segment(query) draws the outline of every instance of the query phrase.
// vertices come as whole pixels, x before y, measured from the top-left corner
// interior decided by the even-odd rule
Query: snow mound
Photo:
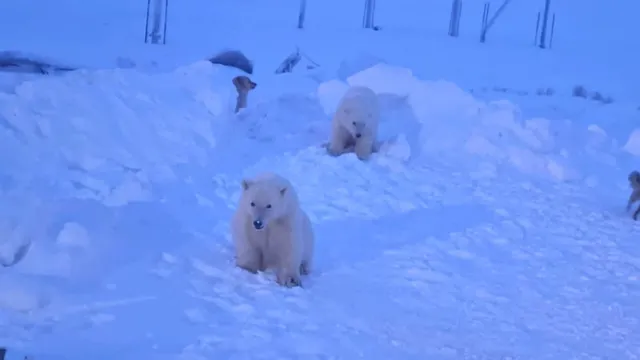
[[[624,150],[635,156],[640,156],[640,129],[635,129],[629,136],[628,140],[624,146]]]
[[[397,67],[381,63],[357,73],[347,78],[347,83],[351,86],[368,86],[375,92],[379,94],[387,93],[399,96],[407,96],[414,91],[413,87],[418,83],[418,79],[414,76],[411,70],[407,68]]]
[[[146,74],[133,69],[120,69],[96,71],[80,70],[54,77],[43,77],[22,82],[12,94],[0,93],[0,146],[5,154],[0,169],[0,212],[15,213],[15,206],[35,197],[48,206],[37,226],[26,226],[30,233],[17,237],[4,237],[3,259],[8,258],[26,241],[34,241],[34,246],[15,270],[26,274],[53,276],[69,280],[88,279],[108,268],[141,256],[152,239],[156,244],[173,242],[182,232],[173,217],[172,196],[181,204],[197,203],[191,188],[207,181],[197,175],[218,157],[226,155],[215,151],[221,139],[227,139],[235,99],[230,76],[223,67],[200,62],[161,74]],[[6,227],[10,231],[43,207],[34,205],[22,211],[24,217],[11,220]],[[150,232],[147,224],[157,224]],[[120,253],[125,247],[131,250],[125,254]]]
[[[148,176],[158,179],[176,178],[169,166],[184,163],[203,163],[207,161],[206,149],[216,146],[216,123],[230,114],[232,104],[226,91],[214,91],[211,85],[215,83],[215,68],[203,62],[168,74],[152,76],[132,70],[80,71],[54,78],[44,78],[22,83],[13,94],[0,94],[0,117],[3,121],[3,144],[15,154],[19,161],[8,160],[3,169],[9,177],[22,172],[16,167],[38,168],[47,175],[85,189],[86,197],[100,199],[110,204],[119,204],[144,198],[144,185]],[[65,176],[60,176],[61,169],[65,169]]]
[[[317,91],[317,95],[318,99],[324,110],[327,115],[331,116],[336,110],[339,102],[342,97],[346,92],[349,86],[345,83],[339,80],[329,80],[331,81],[324,82],[319,85]]]
[[[502,164],[508,164],[524,173],[541,176],[560,181],[572,180],[581,177],[571,161],[571,155],[555,141],[554,127],[549,120],[539,118],[527,119],[522,116],[517,106],[507,101],[497,101],[486,103],[475,98],[470,93],[447,81],[423,81],[414,76],[410,69],[396,67],[386,64],[378,64],[349,77],[346,83],[339,80],[333,80],[323,83],[318,88],[317,97],[328,115],[333,113],[341,97],[349,86],[361,85],[369,87],[380,96],[393,95],[401,102],[405,101],[413,111],[413,117],[420,127],[417,141],[410,145],[418,152],[425,156],[450,158],[454,161],[462,162],[463,157],[473,156],[479,158],[483,167],[489,166],[495,169]],[[383,124],[404,120],[383,115]]]
[[[336,72],[339,79],[346,82],[348,78],[354,74],[369,68],[378,64],[384,62],[381,58],[367,53],[358,53],[341,61]]]
[[[522,116],[517,106],[505,101],[483,102],[451,82],[418,80],[410,70],[381,63],[341,80],[334,79],[318,85],[313,79],[296,73],[254,78],[259,88],[249,96],[249,107],[236,115],[232,113],[235,96],[231,81],[234,71],[202,61],[165,73],[144,74],[137,69],[79,70],[55,77],[37,78],[19,84],[11,94],[0,94],[0,146],[6,156],[0,158],[0,260],[21,259],[13,266],[1,268],[0,318],[6,319],[7,346],[25,347],[14,334],[25,334],[30,348],[64,355],[69,349],[60,339],[73,339],[81,333],[95,353],[134,343],[148,359],[155,343],[172,344],[160,352],[215,353],[208,358],[243,356],[252,351],[243,340],[246,330],[268,332],[313,324],[303,339],[320,339],[318,357],[337,339],[359,335],[359,327],[326,337],[326,329],[351,321],[336,312],[334,304],[349,304],[350,291],[373,299],[389,291],[407,294],[404,310],[424,309],[424,301],[415,302],[414,284],[401,279],[419,268],[421,276],[445,286],[442,297],[427,312],[454,314],[461,302],[450,302],[450,294],[463,287],[446,273],[472,276],[468,283],[484,285],[486,275],[496,274],[491,281],[513,284],[515,278],[504,279],[502,271],[479,272],[460,267],[459,260],[474,261],[483,269],[494,263],[504,266],[505,256],[493,246],[514,246],[523,236],[515,221],[505,235],[495,217],[518,216],[520,187],[509,180],[515,174],[535,174],[558,182],[578,177],[577,164],[588,156],[609,152],[614,144],[603,129]],[[241,191],[240,178],[266,170],[279,173],[292,181],[308,214],[317,227],[320,275],[311,278],[308,289],[278,289],[267,275],[254,276],[234,268],[228,224]],[[351,154],[331,158],[323,147],[330,132],[330,118],[340,98],[349,85],[368,85],[379,95],[381,110],[379,149],[367,163]],[[376,338],[396,315],[380,313],[378,299],[360,314],[363,319],[373,316],[379,327],[370,332]],[[546,214],[541,221],[565,221],[565,214],[544,203],[533,203],[528,210]],[[301,308],[282,316],[283,295]],[[514,258],[515,270],[540,266]],[[267,357],[297,341],[285,338]],[[439,261],[437,253],[446,251],[458,260]],[[406,330],[406,318],[398,319],[393,328]],[[504,209],[492,207],[502,197],[509,198]],[[489,246],[478,258],[472,251],[478,246]],[[411,328],[429,332],[421,319]],[[520,305],[500,319],[510,322]],[[219,353],[221,343],[229,344],[226,356]],[[345,314],[360,310],[359,304],[345,310]],[[441,324],[451,324],[454,318],[444,317]],[[547,261],[557,265],[554,251]],[[211,334],[211,343],[197,334]],[[506,187],[493,192],[494,182]],[[384,258],[386,270],[375,266]],[[493,312],[486,324],[496,324]],[[200,333],[190,326],[207,326]],[[591,330],[598,319],[585,323]],[[529,246],[509,249],[512,254]],[[469,291],[487,296],[480,288]],[[490,178],[489,186],[477,179]],[[309,349],[301,346],[296,356]],[[473,197],[491,199],[483,203]],[[583,246],[571,250],[584,253]],[[388,353],[397,354],[397,345]]]
[[[404,177],[430,165],[433,161],[446,162],[477,177],[497,177],[506,165],[525,173],[562,181],[579,177],[574,165],[580,149],[559,147],[555,132],[571,133],[543,118],[524,119],[515,105],[505,101],[484,103],[451,82],[416,79],[410,70],[380,63],[348,77],[346,82],[336,79],[321,83],[294,73],[255,79],[261,92],[250,95],[250,106],[238,115],[232,113],[235,96],[230,80],[235,70],[201,61],[166,73],[147,74],[135,69],[80,70],[54,77],[43,77],[23,82],[11,93],[0,94],[0,139],[5,156],[0,167],[0,193],[6,213],[25,194],[49,204],[43,224],[9,244],[1,255],[8,259],[27,242],[35,243],[19,267],[23,272],[68,278],[80,271],[88,279],[104,269],[146,254],[146,238],[170,247],[190,227],[207,227],[206,215],[188,216],[198,209],[233,208],[237,194],[239,177],[260,169],[280,172],[298,186],[315,219],[334,219],[349,216],[373,218],[417,207],[414,200],[434,191],[428,187],[415,189]],[[336,158],[329,157],[321,146],[329,138],[330,118],[341,96],[350,84],[370,86],[380,97],[382,114],[379,149],[368,163],[359,162],[353,153]],[[593,152],[606,148],[607,136],[585,128],[587,142]],[[324,184],[337,182],[336,178],[349,185],[330,194],[305,196],[324,193]],[[126,243],[130,250],[125,257],[117,252],[118,246]],[[371,191],[388,194],[371,199]],[[360,184],[362,191],[353,191],[352,184]],[[150,232],[147,223],[159,224]],[[351,200],[344,202],[346,192]]]

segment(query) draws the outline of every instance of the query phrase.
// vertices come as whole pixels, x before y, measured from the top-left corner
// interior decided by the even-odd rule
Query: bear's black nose
[[[253,224],[254,228],[259,230],[263,228],[264,225],[262,221],[258,220],[254,220],[256,221],[253,221]]]
[[[361,136],[361,134],[360,133],[356,133],[355,136],[356,138],[360,138]]]

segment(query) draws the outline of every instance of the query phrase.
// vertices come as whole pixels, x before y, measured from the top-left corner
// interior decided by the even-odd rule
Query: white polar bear
[[[380,110],[378,98],[375,92],[368,87],[360,86],[353,86],[349,88],[340,101],[332,120],[331,137],[327,148],[329,153],[334,156],[338,156],[342,154],[353,150],[360,160],[367,160],[374,150],[374,146],[377,137],[380,114]]]
[[[306,214],[300,207],[297,195],[291,183],[286,179],[276,174],[267,172],[259,175],[252,179],[242,179],[242,195],[232,221],[232,236],[236,249],[236,265],[241,268],[254,273],[268,269],[275,270],[278,284],[285,286],[302,286],[300,276],[308,274],[311,270],[314,241],[314,236],[310,220]]]

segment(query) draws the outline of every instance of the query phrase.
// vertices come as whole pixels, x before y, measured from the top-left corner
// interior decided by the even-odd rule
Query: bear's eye
[[[253,207],[255,207],[255,203],[253,202],[252,202],[249,204]]]
[[[269,209],[273,206],[271,204],[267,204],[266,207],[268,209]]]
[[[354,126],[357,125],[355,121],[352,122],[352,123]]]

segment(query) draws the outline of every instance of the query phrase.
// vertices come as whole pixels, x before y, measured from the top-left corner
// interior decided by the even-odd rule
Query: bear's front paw
[[[356,155],[359,160],[364,161],[368,160],[371,157],[372,153],[372,147],[364,145],[356,145],[355,150]]]
[[[330,146],[328,147],[327,148],[327,153],[332,156],[336,157],[342,154],[343,151],[340,150]]]
[[[258,266],[253,265],[255,264],[237,263],[236,265],[240,268],[251,273],[256,274],[258,273]]]
[[[278,276],[277,279],[277,283],[282,286],[289,287],[287,288],[296,287],[302,287],[302,283],[299,277],[295,276],[290,276],[286,275],[288,276]]]
[[[342,153],[350,153],[355,152],[355,145],[348,145],[343,149]]]
[[[356,155],[359,160],[363,161],[367,161],[371,157],[371,153],[366,152],[364,153],[358,153],[357,151]]]

